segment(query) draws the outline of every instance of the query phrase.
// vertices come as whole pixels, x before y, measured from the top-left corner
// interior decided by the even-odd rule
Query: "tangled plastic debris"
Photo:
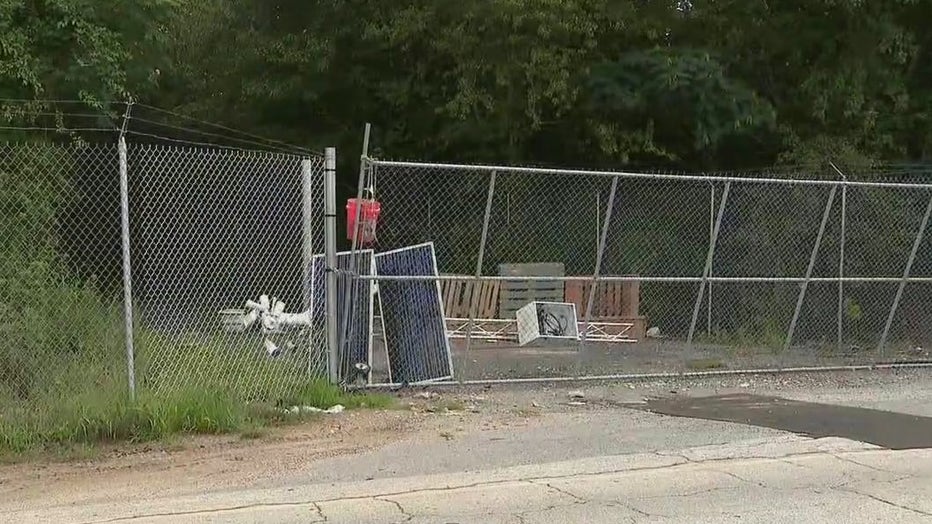
[[[327,409],[323,409],[312,406],[293,406],[284,411],[290,414],[314,413],[335,414],[342,413],[345,409],[344,405],[337,404]]]

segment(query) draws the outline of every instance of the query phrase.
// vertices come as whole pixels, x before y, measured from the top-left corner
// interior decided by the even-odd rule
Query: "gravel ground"
[[[924,348],[904,349],[881,356],[875,347],[870,349],[852,346],[840,352],[821,349],[817,347],[793,347],[785,352],[764,348],[739,347],[696,343],[691,347],[681,340],[647,340],[634,343],[589,343],[583,346],[520,347],[512,344],[474,343],[467,355],[464,341],[458,340],[452,343],[455,376],[456,380],[494,380],[516,378],[541,378],[694,372],[728,370],[748,370],[865,365],[895,362],[932,362],[932,352]],[[380,343],[376,340],[373,353],[373,381],[380,384],[388,381],[386,355]]]

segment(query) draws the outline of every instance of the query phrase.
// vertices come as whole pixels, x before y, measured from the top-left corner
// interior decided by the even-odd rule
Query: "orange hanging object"
[[[376,227],[381,209],[381,205],[378,201],[370,199],[365,199],[359,200],[352,198],[348,200],[346,207],[347,215],[347,239],[352,240],[358,230],[359,234],[357,241],[357,246],[364,246],[373,244],[376,240]],[[359,223],[357,228],[356,218],[357,208],[359,209]]]

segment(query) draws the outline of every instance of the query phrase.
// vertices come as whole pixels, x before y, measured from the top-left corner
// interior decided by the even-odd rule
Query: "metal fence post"
[[[709,232],[710,243],[714,234],[715,220],[715,183],[709,182],[710,187]],[[711,336],[713,299],[713,285],[711,281],[708,284],[707,322],[707,335]],[[709,276],[713,277],[713,265],[709,265]]]
[[[839,245],[838,291],[837,306],[837,347],[840,352],[843,346],[844,328],[844,284],[843,280],[845,272],[845,253],[846,231],[847,201],[847,176],[832,162],[828,163],[838,174],[841,178],[842,183],[841,202],[840,232]]]
[[[357,260],[356,256],[358,248],[358,239],[361,228],[360,220],[362,207],[359,203],[363,197],[365,178],[368,165],[368,154],[371,126],[370,122],[365,124],[362,152],[360,157],[360,161],[356,200],[357,204],[355,208],[354,230],[352,231],[350,255],[351,267],[355,269]],[[355,289],[358,275],[352,274],[343,276],[346,291],[350,296],[344,302],[343,315],[340,330],[339,346],[341,356],[345,352],[348,342],[348,334],[351,320],[351,298]]]
[[[302,236],[303,284],[304,301],[309,320],[313,319],[313,293],[312,289],[313,237],[314,232],[312,223],[313,211],[313,167],[310,159],[303,159],[301,163],[302,185]],[[312,347],[313,333],[311,332],[308,337],[308,375],[313,374],[313,356],[314,352]]]
[[[339,351],[337,302],[336,225],[336,149],[331,147],[325,149],[325,216],[325,248],[326,270],[326,327],[327,331],[329,375],[330,381],[335,384],[339,382],[339,370],[340,358]]]
[[[468,368],[469,354],[471,349],[473,329],[478,308],[478,298],[480,294],[477,289],[480,285],[484,262],[485,249],[487,243],[489,226],[493,203],[496,179],[496,172],[492,171],[490,177],[485,210],[475,271],[475,278],[471,293],[469,315],[466,334],[464,372]]]
[[[908,260],[901,279],[893,302],[891,306],[879,344],[878,350],[882,357],[885,352],[885,346],[894,317],[910,276],[912,267],[921,244],[932,213],[932,198],[931,196],[917,234]]]
[[[825,207],[815,243],[812,250],[804,279],[800,287],[800,290],[794,312],[788,331],[783,350],[786,351],[790,348],[800,313],[802,308],[809,283],[810,283],[822,241],[838,186],[832,186],[827,203]]]
[[[119,170],[120,184],[121,226],[122,260],[123,274],[124,310],[125,348],[126,354],[129,392],[131,400],[135,400],[136,394],[133,307],[130,234],[129,202],[128,169],[127,147],[125,137],[121,136],[118,143]]]
[[[582,344],[585,344],[596,293],[601,272],[601,267],[603,258],[613,211],[619,177],[612,177],[612,182],[609,197],[606,206],[605,217],[602,227],[599,249],[598,249],[588,298],[586,308],[581,336]]]
[[[691,322],[687,340],[687,347],[692,347],[693,340],[704,293],[711,271],[715,249],[720,231],[722,221],[725,207],[729,196],[731,181],[727,181],[725,184],[712,236],[707,254],[701,282],[692,314]]]
[[[844,332],[844,284],[843,280],[845,272],[845,253],[846,231],[847,197],[847,185],[845,180],[842,185],[841,208],[841,218],[839,248],[839,268],[838,273],[839,277],[838,290],[837,334],[837,341],[838,349],[841,350],[843,346]]]

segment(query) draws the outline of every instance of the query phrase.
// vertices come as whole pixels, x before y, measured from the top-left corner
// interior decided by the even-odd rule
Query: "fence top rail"
[[[804,179],[765,177],[746,177],[714,175],[694,175],[640,172],[588,170],[533,167],[507,166],[480,164],[467,164],[395,161],[366,158],[367,162],[376,167],[387,167],[433,169],[440,169],[457,171],[488,172],[522,174],[614,177],[640,179],[703,182],[728,182],[758,184],[771,184],[817,186],[840,186],[878,188],[932,190],[932,183],[910,183]]]
[[[156,153],[196,153],[244,159],[307,160],[323,162],[324,157],[313,152],[293,151],[270,149],[251,149],[220,144],[175,139],[152,134],[128,131],[129,137],[142,136],[153,141],[135,141],[131,139],[124,139],[128,148],[135,152]],[[44,140],[0,140],[0,150],[6,151],[17,150],[45,150],[71,152],[115,150],[120,142],[119,138],[105,141],[101,140],[64,141]],[[69,129],[69,131],[81,131],[78,129]]]
[[[688,284],[706,282],[729,284],[788,284],[815,283],[894,284],[903,282],[923,284],[932,284],[932,277],[922,276],[910,276],[905,279],[901,276],[810,277],[749,276],[743,277],[662,276],[600,276],[595,279],[591,275],[587,276],[482,276],[443,274],[434,276],[430,275],[366,275],[345,271],[336,271],[340,274],[347,275],[363,281],[390,282],[441,282],[445,281],[472,282],[589,282],[596,281],[600,283],[621,282],[646,282]]]

